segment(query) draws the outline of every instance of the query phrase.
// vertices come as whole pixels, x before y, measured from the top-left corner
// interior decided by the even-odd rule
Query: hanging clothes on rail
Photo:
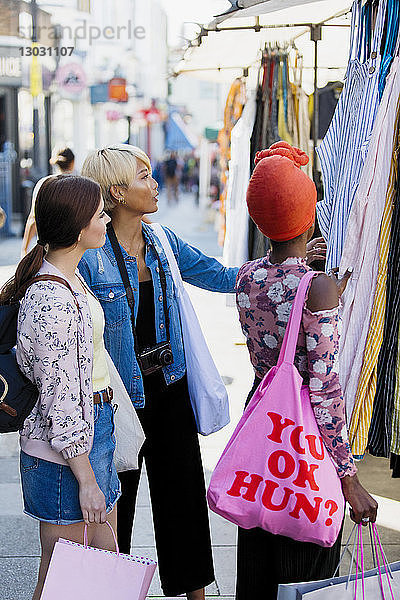
[[[346,402],[347,415],[352,416],[361,369],[368,363],[364,355],[374,301],[374,295],[378,273],[380,246],[380,229],[385,206],[390,170],[390,158],[392,154],[400,88],[400,64],[398,58],[393,65],[377,115],[369,146],[369,150],[354,199],[349,217],[347,233],[340,265],[340,273],[345,273],[348,268],[353,268],[353,274],[342,297],[342,323],[344,334],[341,339],[340,354],[340,378]]]
[[[322,88],[318,88],[319,116],[318,135],[318,139],[322,140],[326,134],[328,130],[336,109],[338,101],[343,90],[343,82],[337,81],[329,82]],[[312,118],[314,107],[314,93],[310,97],[309,110],[311,120]],[[311,136],[313,139],[313,124],[311,121]]]
[[[289,115],[288,113],[289,128],[293,136],[293,145],[301,149],[310,157],[312,153],[311,140],[311,134],[310,136],[312,118],[309,113],[309,104],[310,98],[305,92],[302,86],[303,64],[303,58],[296,49],[292,68],[293,76],[293,80],[290,84],[291,92],[289,96]],[[302,169],[312,178],[312,160]],[[291,100],[293,104],[292,110],[290,110],[290,104]]]
[[[386,82],[386,79],[395,56],[399,26],[400,10],[400,3],[396,0],[389,0],[385,24],[385,34],[382,43],[381,52],[383,59],[381,63],[378,88],[380,97],[382,97]]]
[[[400,478],[400,456],[395,454],[392,454],[390,460],[390,468],[392,471],[392,477],[395,478]]]
[[[388,457],[390,452],[392,433],[392,422],[398,360],[398,341],[400,322],[400,194],[399,181],[397,180],[395,200],[392,221],[391,236],[388,261],[387,296],[383,342],[378,362],[377,386],[368,443],[369,452],[374,455]],[[399,170],[400,164],[398,156],[397,173]]]
[[[378,83],[381,58],[380,51],[386,14],[387,0],[380,0],[376,21],[370,56],[362,63],[362,34],[364,25],[363,21],[362,0],[355,0],[352,9],[351,44],[350,57],[344,88],[339,100],[332,122],[324,139],[317,150],[320,159],[324,186],[324,200],[317,204],[317,210],[319,226],[328,246],[326,266],[328,270],[339,266],[347,228],[348,219],[366,157],[379,103]]]
[[[250,141],[255,122],[256,110],[256,96],[253,91],[249,95],[241,117],[234,127],[231,133],[231,159],[229,163],[229,173],[226,204],[226,231],[223,254],[223,258],[225,266],[234,266],[241,265],[248,260],[248,214],[246,200],[246,195],[250,174]]]
[[[308,112],[308,98],[301,86],[302,78],[302,58],[295,48],[266,47],[263,53],[257,92],[257,103],[255,123],[251,140],[251,170],[254,166],[254,159],[257,152],[282,139],[297,146],[310,155],[310,120]],[[270,243],[258,230],[252,221],[249,221],[249,260],[265,255]],[[293,65],[290,70],[290,51],[294,56]],[[305,169],[309,175],[313,166],[308,164]],[[293,71],[293,80],[289,79],[289,71]]]
[[[242,78],[236,78],[232,84],[227,97],[224,114],[224,126],[220,131],[218,135],[218,142],[220,149],[221,184],[220,203],[221,225],[219,237],[220,244],[223,245],[223,241],[225,236],[225,230],[226,200],[228,177],[228,166],[231,155],[231,131],[241,116],[246,100],[246,84]]]
[[[363,456],[366,450],[368,442],[368,435],[371,422],[377,382],[377,367],[379,355],[382,346],[386,306],[387,269],[393,210],[393,206],[397,183],[397,158],[400,146],[400,99],[397,104],[397,109],[390,173],[383,216],[380,229],[379,242],[379,265],[376,280],[376,287],[367,340],[364,353],[362,366],[356,393],[354,406],[349,426],[349,437],[353,454],[357,456]]]
[[[391,444],[390,449],[392,455],[400,455],[400,361],[399,359],[400,355],[400,331],[399,329],[398,346],[397,356],[396,379],[394,401],[392,420]],[[400,456],[399,457],[400,462]]]
[[[292,145],[293,142],[291,133],[288,130],[288,90],[287,67],[287,57],[280,59],[278,81],[278,92],[277,96],[278,104],[278,130],[279,138],[287,142]]]

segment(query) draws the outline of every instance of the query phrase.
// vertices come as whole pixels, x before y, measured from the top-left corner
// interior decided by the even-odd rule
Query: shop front
[[[19,154],[18,112],[18,96],[22,83],[22,62],[18,48],[10,46],[0,46],[0,204],[8,217],[2,233],[6,236],[10,231],[11,213],[20,211],[20,181],[19,162],[17,158]]]

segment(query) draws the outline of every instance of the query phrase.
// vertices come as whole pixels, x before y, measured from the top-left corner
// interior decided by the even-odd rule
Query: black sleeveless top
[[[156,343],[155,318],[154,295],[153,283],[151,279],[143,282],[139,282],[139,304],[136,322],[136,330],[139,349],[141,351],[146,348],[153,347]]]

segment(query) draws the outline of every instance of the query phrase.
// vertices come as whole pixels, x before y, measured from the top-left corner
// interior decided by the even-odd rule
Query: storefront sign
[[[86,74],[81,64],[77,63],[70,63],[60,67],[57,71],[56,77],[59,93],[63,96],[72,99],[79,99],[83,92],[87,86],[87,79]]]
[[[104,103],[109,101],[108,83],[103,83],[101,84],[97,84],[90,87],[90,94],[91,104]]]
[[[19,55],[18,48],[10,47],[0,47],[0,85],[13,86],[20,86],[22,83],[22,65],[21,58]]]
[[[128,102],[128,95],[126,89],[126,79],[120,78],[114,77],[116,78],[111,79],[109,83],[109,100],[117,102]]]

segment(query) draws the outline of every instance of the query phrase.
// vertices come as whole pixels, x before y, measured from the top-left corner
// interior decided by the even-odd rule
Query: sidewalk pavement
[[[17,447],[17,437],[13,434],[0,436],[0,600],[28,600],[34,587],[39,555],[38,523],[23,514],[18,468]],[[252,372],[237,319],[235,309],[226,307],[226,295],[213,294],[189,285],[188,288],[216,363],[228,386],[232,421],[224,430],[206,438],[200,438],[205,474],[208,481],[219,457],[242,412],[245,399],[252,382]],[[389,561],[400,560],[400,481],[390,478],[388,460],[368,457],[360,465],[360,479],[369,491],[380,496],[379,525],[382,539]],[[236,527],[214,514],[210,513],[213,549],[216,575],[216,582],[207,588],[207,598],[218,598],[222,600],[233,600],[235,591]],[[157,220],[169,226],[179,235],[212,256],[220,253],[212,225],[205,223],[204,214],[195,207],[190,196],[185,195],[178,206],[167,208],[162,194]],[[156,558],[150,503],[146,476],[142,474],[138,498],[136,522],[133,537],[132,553]],[[19,258],[19,239],[0,243],[0,273],[0,283],[13,272],[9,266]],[[148,598],[154,600],[163,598],[157,573],[150,588]],[[344,538],[351,527],[351,522],[347,519]],[[350,557],[346,557],[343,572],[347,572]]]

